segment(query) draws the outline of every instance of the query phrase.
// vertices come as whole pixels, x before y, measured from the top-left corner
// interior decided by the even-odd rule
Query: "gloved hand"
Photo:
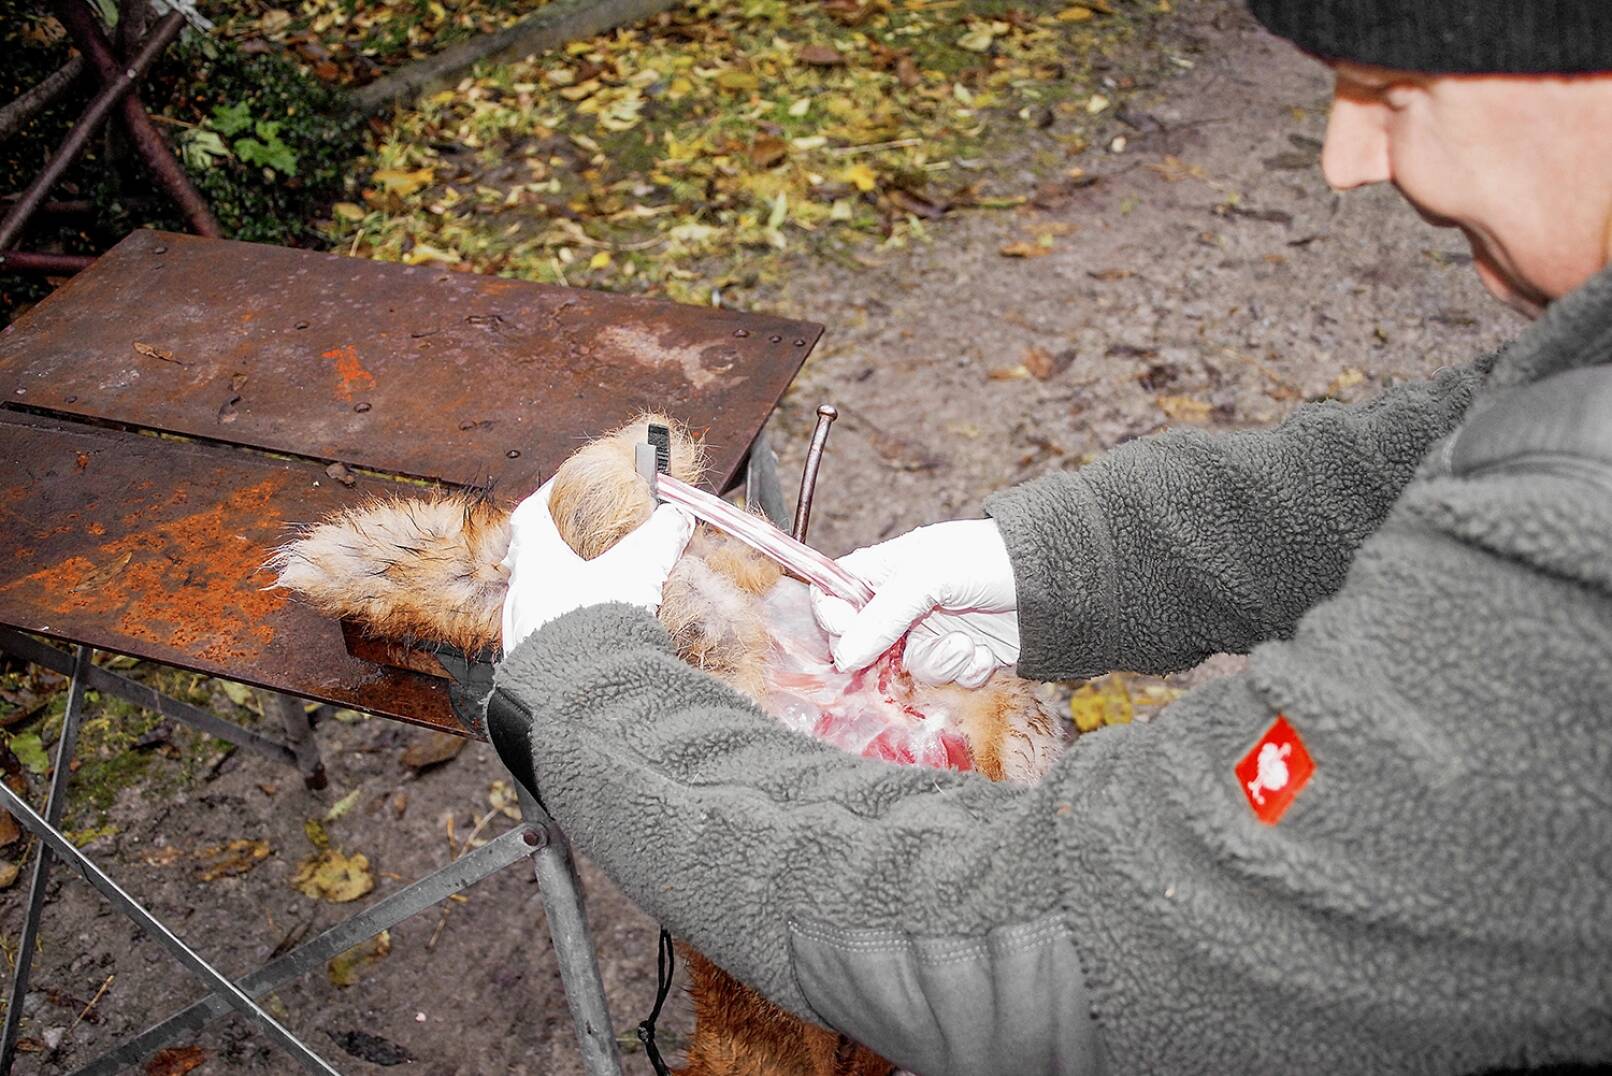
[[[984,683],[995,669],[1018,661],[1019,643],[1015,578],[1005,545],[994,519],[950,521],[921,527],[880,544],[851,552],[838,563],[868,582],[877,593],[861,610],[812,588],[813,609],[819,624],[831,638],[835,665],[842,670],[865,667],[910,630],[904,654],[905,667],[918,680],[930,683],[956,682],[971,688]]]
[[[510,575],[502,616],[503,651],[508,655],[520,641],[560,615],[585,606],[617,601],[637,605],[654,614],[659,608],[664,582],[692,536],[694,520],[685,510],[665,503],[657,507],[649,520],[600,556],[585,561],[568,546],[558,532],[548,509],[552,480],[519,504],[510,517],[511,541],[502,565]]]

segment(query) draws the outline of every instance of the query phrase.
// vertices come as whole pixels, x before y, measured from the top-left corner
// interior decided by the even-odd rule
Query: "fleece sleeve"
[[[677,659],[660,624],[629,605],[602,605],[569,613],[518,646],[499,667],[496,689],[530,715],[534,773],[541,798],[580,851],[608,872],[637,903],[718,965],[795,1013],[848,1033],[898,1064],[926,1073],[1092,1072],[1093,1029],[1059,896],[1063,871],[1056,842],[1057,801],[1051,790],[994,784],[976,775],[898,767],[845,754],[783,728],[739,694]]]
[[[1288,636],[1304,611],[1337,589],[1358,546],[1378,527],[1431,445],[1458,425],[1492,358],[1394,388],[1372,401],[1351,407],[1329,402],[1304,406],[1275,428],[1224,433],[1180,429],[1127,443],[1079,470],[1056,473],[995,495],[985,505],[1002,530],[1016,572],[1022,645],[1020,674],[1041,679],[1083,678],[1115,669],[1160,673],[1187,668],[1215,652],[1243,652],[1262,640]]]

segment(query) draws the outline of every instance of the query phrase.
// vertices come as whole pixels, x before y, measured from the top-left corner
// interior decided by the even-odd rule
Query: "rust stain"
[[[270,619],[284,605],[284,592],[263,590],[273,579],[261,567],[269,551],[243,535],[261,531],[263,507],[283,485],[284,478],[277,476],[235,491],[206,509],[124,535],[100,546],[92,557],[73,556],[0,586],[0,592],[14,593],[57,615],[94,614],[115,618],[116,629],[126,635],[219,664],[253,658],[274,640]],[[97,573],[122,560],[116,579],[95,587]]]
[[[89,534],[99,537],[105,535],[105,526],[101,522],[97,521],[89,524],[86,529]]]
[[[343,400],[352,401],[355,389],[373,389],[376,384],[375,376],[362,366],[356,348],[352,345],[344,345],[322,353],[322,357],[334,361],[336,373],[339,380],[337,391]]]

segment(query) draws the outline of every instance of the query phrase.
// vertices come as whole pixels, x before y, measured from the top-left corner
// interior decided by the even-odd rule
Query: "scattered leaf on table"
[[[464,737],[433,730],[418,734],[401,756],[401,764],[413,770],[417,773],[450,760],[458,755],[467,742]]]
[[[389,931],[384,931],[331,958],[327,964],[327,977],[334,986],[345,988],[355,985],[360,981],[365,968],[385,958],[389,953],[391,948]]]
[[[1023,380],[1028,379],[1032,376],[1030,371],[1024,363],[1007,366],[993,367],[987,371],[987,379],[1000,381],[1013,380]]]
[[[134,342],[132,346],[136,352],[144,356],[179,365],[185,365],[184,363],[176,359],[171,351],[164,350],[142,342]]]
[[[92,571],[83,578],[73,589],[79,592],[97,590],[104,586],[117,576],[132,560],[133,554],[132,549],[105,565]]]
[[[0,847],[8,846],[20,838],[22,831],[20,826],[12,815],[0,809]]]
[[[1126,678],[1121,674],[1111,674],[1086,683],[1074,692],[1069,704],[1071,716],[1078,730],[1084,733],[1104,726],[1129,723],[1134,715],[1134,708]]]
[[[193,855],[201,864],[198,868],[198,877],[205,882],[212,882],[220,878],[241,875],[250,871],[270,854],[270,847],[267,841],[259,839],[236,838],[220,845],[212,845],[197,849]]]
[[[349,902],[364,896],[374,888],[374,878],[367,856],[360,852],[349,856],[334,848],[327,849],[302,861],[292,881],[292,886],[311,898],[337,903]]]
[[[9,745],[12,752],[23,766],[36,775],[42,775],[50,769],[50,762],[38,733],[26,733],[9,736]]]
[[[0,889],[8,888],[15,883],[19,874],[19,867],[16,863],[8,861],[0,861]]]
[[[330,847],[330,839],[319,819],[306,819],[304,823],[304,831],[307,838],[316,850],[323,851]]]
[[[165,1048],[154,1055],[148,1060],[144,1068],[145,1076],[183,1076],[202,1065],[208,1057],[202,1047],[194,1045]]]
[[[351,470],[344,464],[338,461],[330,464],[325,468],[325,474],[345,487],[350,488],[356,485],[357,478]]]
[[[1171,420],[1181,422],[1201,422],[1207,419],[1211,410],[1211,405],[1205,401],[1182,395],[1160,395],[1155,398],[1157,405]]]

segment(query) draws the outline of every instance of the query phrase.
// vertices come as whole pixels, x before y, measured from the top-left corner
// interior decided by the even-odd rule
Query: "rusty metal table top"
[[[441,680],[359,661],[345,651],[339,626],[272,589],[261,565],[290,526],[378,493],[409,491],[408,479],[493,486],[503,498],[523,497],[582,441],[653,407],[705,431],[713,462],[708,484],[719,488],[739,473],[747,448],[820,334],[821,327],[797,321],[256,245],[145,231],[134,233],[0,336],[0,624],[457,732]],[[348,489],[324,473],[332,461],[354,470],[357,484]]]

